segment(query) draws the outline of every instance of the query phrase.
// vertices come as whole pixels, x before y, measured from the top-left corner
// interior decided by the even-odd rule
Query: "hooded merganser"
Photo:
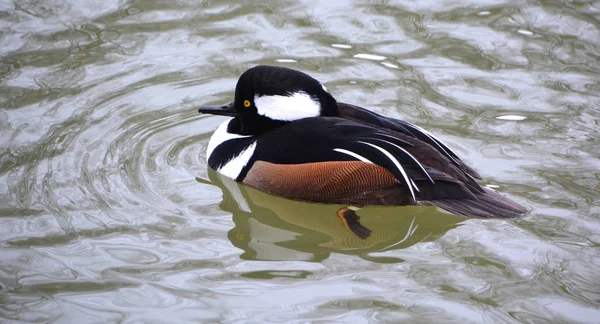
[[[219,173],[260,190],[290,199],[350,206],[381,205],[433,205],[455,214],[473,217],[517,217],[527,212],[524,208],[490,189],[481,186],[474,180],[482,178],[438,139],[420,127],[404,121],[383,116],[360,107],[336,101],[320,82],[304,73],[283,67],[256,66],[243,73],[237,82],[234,101],[221,107],[200,107],[200,113],[235,117],[221,124],[210,139],[207,151],[208,165]],[[362,226],[353,208],[341,208],[337,215],[347,228],[360,237],[367,238],[371,232]]]

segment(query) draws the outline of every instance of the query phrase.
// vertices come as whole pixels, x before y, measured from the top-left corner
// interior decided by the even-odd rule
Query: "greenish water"
[[[0,2],[0,321],[80,323],[105,322],[266,322],[313,321],[368,322],[600,322],[600,145],[600,6],[599,2],[519,1],[269,1],[263,4],[231,1],[109,1],[20,0]],[[360,241],[343,228],[335,216],[336,207],[288,201],[239,186],[206,169],[205,152],[210,134],[224,118],[198,115],[196,106],[230,102],[238,75],[256,64],[282,65],[302,70],[321,80],[338,99],[418,124],[440,137],[483,176],[485,183],[530,209],[521,220],[464,219],[427,207],[369,208],[361,209],[362,223],[373,230],[372,238]]]

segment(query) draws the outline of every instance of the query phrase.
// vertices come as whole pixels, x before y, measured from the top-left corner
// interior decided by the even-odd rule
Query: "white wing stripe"
[[[432,183],[434,183],[433,179],[430,176],[419,161],[407,151],[401,147],[392,142],[386,140],[382,140],[394,146],[402,151],[412,159],[419,167],[425,174]]]
[[[412,185],[415,189],[417,192],[421,192],[420,191],[412,179],[410,179]]]
[[[432,134],[428,131],[416,125],[412,124],[409,124],[417,130],[421,132],[432,140],[440,150],[441,150],[453,161],[457,163],[458,163],[454,157],[449,153],[452,153],[453,155],[457,155],[454,152],[449,149],[447,145],[437,138]]]
[[[349,151],[344,149],[339,148],[335,148],[334,151],[349,155],[363,162],[364,162],[372,164],[374,163],[364,157],[354,152]]]
[[[376,145],[366,142],[360,141],[356,141],[359,143],[365,144],[377,149],[378,150],[384,154],[396,167],[401,173],[404,179],[414,201],[416,202],[416,200],[413,189],[413,186],[411,186],[411,181],[407,175],[405,171],[397,159],[390,153],[384,149]]]

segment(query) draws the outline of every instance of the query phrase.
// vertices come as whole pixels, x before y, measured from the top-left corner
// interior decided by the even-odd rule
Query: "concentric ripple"
[[[232,1],[44,1],[17,0],[0,2],[0,322],[280,322],[305,321],[376,322],[597,322],[600,280],[599,137],[600,99],[600,9],[596,2],[428,1],[291,1],[243,3]],[[324,82],[340,101],[353,103],[421,125],[445,141],[484,177],[484,184],[525,205],[531,212],[521,220],[470,220],[427,208],[366,208],[359,211],[362,224],[373,230],[372,238],[361,241],[346,230],[335,216],[336,206],[291,202],[241,186],[208,170],[205,154],[209,136],[224,118],[199,116],[196,106],[229,102],[238,76],[249,67],[259,64],[276,64],[304,70]]]

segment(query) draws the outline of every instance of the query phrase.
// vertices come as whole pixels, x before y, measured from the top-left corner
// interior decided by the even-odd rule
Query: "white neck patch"
[[[249,135],[242,135],[230,133],[227,132],[228,125],[234,118],[227,120],[220,125],[215,131],[211,137],[207,149],[207,153],[206,158],[208,162],[208,160],[216,147],[226,141],[233,139],[249,137]]]
[[[287,96],[273,95],[255,96],[254,101],[258,114],[268,117],[275,120],[288,121],[292,121],[312,117],[316,117],[320,116],[321,110],[321,106],[319,102],[315,100],[309,95],[303,91],[299,91]]]
[[[254,142],[236,156],[234,157],[223,166],[216,170],[218,173],[235,180],[249,161],[253,154],[256,147],[256,142]],[[219,145],[228,140],[242,138],[250,137],[250,135],[240,135],[227,132],[228,125],[234,119],[229,119],[221,124],[214,132],[209,142],[207,149],[207,154],[206,159],[208,160],[213,152]]]
[[[239,175],[245,166],[247,165],[253,154],[257,144],[254,142],[240,153],[240,154],[236,156],[216,171],[232,179],[236,179]]]

